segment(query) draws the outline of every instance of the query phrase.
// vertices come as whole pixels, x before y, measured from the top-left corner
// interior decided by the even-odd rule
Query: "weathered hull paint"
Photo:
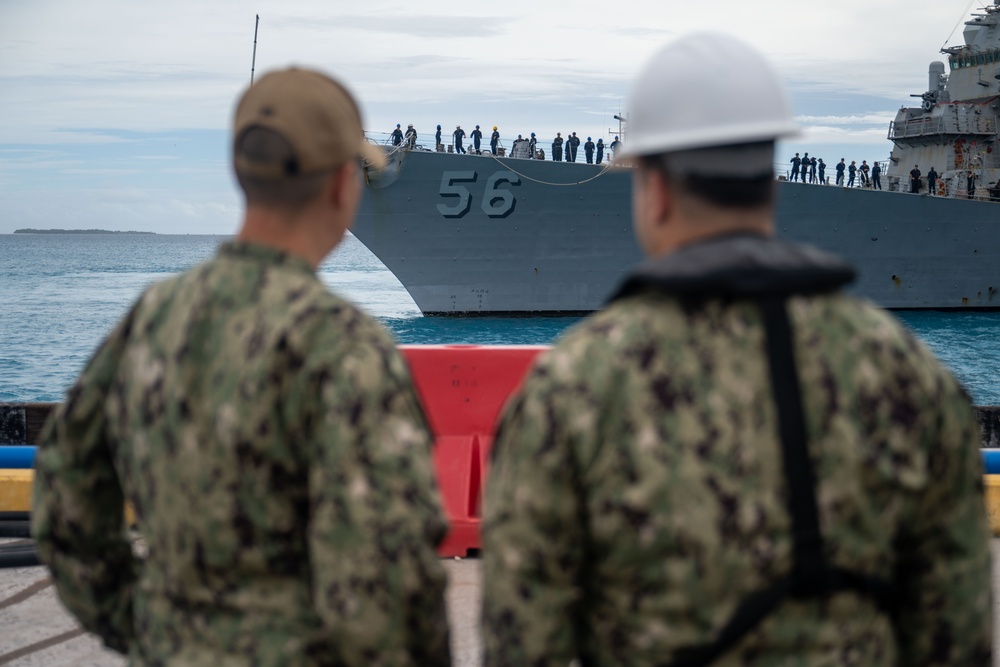
[[[424,315],[504,314],[508,315],[575,314],[598,310],[632,264],[642,259],[631,229],[630,170],[590,165],[413,151],[393,153],[386,171],[372,175],[353,232],[402,283]],[[852,291],[890,309],[1000,309],[1000,206],[989,202],[777,181],[777,234],[825,249],[849,260],[860,273]]]

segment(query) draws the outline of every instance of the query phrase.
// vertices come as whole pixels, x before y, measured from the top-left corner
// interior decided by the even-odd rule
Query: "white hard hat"
[[[758,51],[737,38],[723,33],[703,32],[684,36],[661,48],[646,64],[635,81],[629,99],[628,138],[622,158],[771,140],[797,133],[784,87],[770,65]]]

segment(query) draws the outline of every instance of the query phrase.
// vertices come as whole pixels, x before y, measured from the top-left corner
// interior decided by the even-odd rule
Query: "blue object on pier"
[[[37,447],[28,445],[18,446],[0,446],[0,469],[30,469],[34,468],[34,464],[36,451]]]
[[[995,449],[992,448],[988,449],[981,449],[985,474],[1000,474],[1000,448]]]

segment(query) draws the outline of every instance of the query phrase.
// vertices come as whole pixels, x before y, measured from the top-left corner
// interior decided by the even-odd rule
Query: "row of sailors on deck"
[[[565,140],[559,131],[552,143],[552,160],[563,161],[565,143],[565,161],[576,162],[578,148],[581,142],[575,131]],[[545,152],[537,148],[536,134],[532,132],[529,139],[525,139],[520,133],[511,148],[511,156],[545,160]],[[413,125],[409,124],[405,135],[398,123],[391,135],[391,144],[395,147],[403,147],[411,149],[416,147],[417,133]],[[587,164],[602,164],[604,160],[605,144],[600,137],[596,143],[589,136],[583,147]],[[459,124],[451,135],[455,153],[465,154],[464,140],[467,135]],[[473,143],[473,151],[477,154],[481,154],[481,143],[484,135],[477,124],[469,136]],[[500,134],[497,126],[493,126],[493,130],[490,140],[490,151],[494,156],[500,153]],[[442,130],[441,125],[437,125],[435,136],[436,150],[442,150],[441,134]],[[615,136],[609,147],[612,153],[621,147],[620,137]]]

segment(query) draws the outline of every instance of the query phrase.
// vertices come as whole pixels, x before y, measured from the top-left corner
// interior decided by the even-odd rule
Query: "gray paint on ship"
[[[353,232],[402,283],[423,313],[430,315],[489,314],[568,314],[598,310],[628,268],[642,258],[631,229],[630,171],[590,165],[417,151],[392,153],[388,169],[368,175],[369,184]],[[779,235],[820,247],[848,259],[858,269],[859,278],[852,290],[889,309],[1000,308],[996,292],[1000,287],[1000,207],[986,202],[783,182],[778,182],[777,222]],[[518,184],[503,183],[487,193],[490,178],[506,171]],[[463,187],[469,195],[452,194]],[[512,210],[504,209],[513,196]],[[462,181],[447,183],[457,175]]]

